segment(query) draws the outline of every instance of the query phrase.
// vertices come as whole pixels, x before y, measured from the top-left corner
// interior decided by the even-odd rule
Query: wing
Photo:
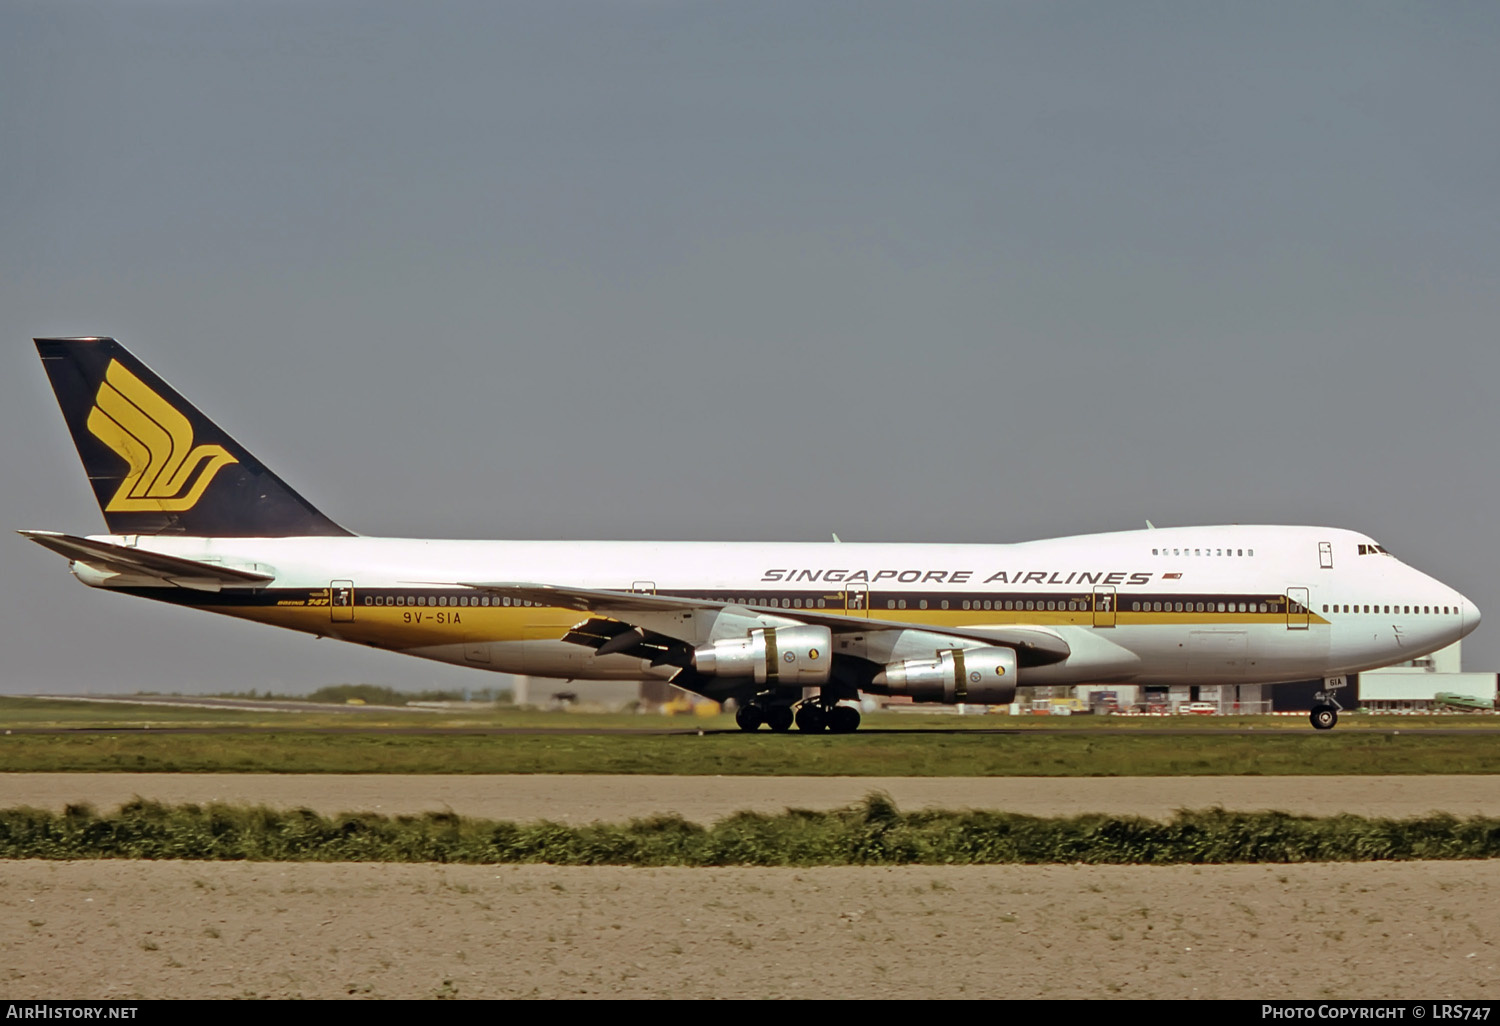
[[[692,638],[675,636],[664,630],[656,616],[650,628],[634,625],[631,615],[728,611],[754,617],[774,617],[787,623],[804,623],[827,627],[836,635],[908,630],[948,636],[960,641],[1015,648],[1020,665],[1045,665],[1065,660],[1072,652],[1064,638],[1044,627],[976,626],[946,627],[837,614],[815,609],[786,609],[653,594],[577,588],[546,584],[458,582],[461,586],[540,605],[600,614],[573,628],[564,640],[595,647],[599,654],[623,652],[667,663],[676,661],[672,658],[657,658],[685,646],[690,650]],[[625,632],[632,632],[640,652],[623,638]]]
[[[105,572],[156,579],[166,585],[205,590],[217,590],[223,587],[261,587],[275,580],[274,575],[213,564],[55,532],[37,531],[19,531],[22,535],[52,551]]]

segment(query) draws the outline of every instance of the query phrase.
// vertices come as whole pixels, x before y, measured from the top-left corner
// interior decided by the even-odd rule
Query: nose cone
[[[1462,612],[1461,621],[1461,637],[1466,636],[1474,630],[1481,621],[1482,617],[1478,607],[1464,596],[1458,595],[1460,606]]]

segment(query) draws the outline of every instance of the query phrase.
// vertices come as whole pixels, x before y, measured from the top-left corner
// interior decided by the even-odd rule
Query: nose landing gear
[[[1336,691],[1349,685],[1348,679],[1342,676],[1324,678],[1324,690],[1317,692],[1314,696],[1315,703],[1310,714],[1310,720],[1313,727],[1318,730],[1331,730],[1336,724],[1340,707],[1337,701]]]

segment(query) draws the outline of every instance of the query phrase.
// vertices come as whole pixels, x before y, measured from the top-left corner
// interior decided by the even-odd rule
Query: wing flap
[[[682,641],[616,619],[593,617],[574,626],[562,637],[562,641],[591,648],[600,656],[618,654],[650,660],[653,665],[686,665],[691,659],[691,648]]]

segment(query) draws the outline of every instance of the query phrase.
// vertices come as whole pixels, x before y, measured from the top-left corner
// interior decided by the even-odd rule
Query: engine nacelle
[[[935,660],[911,660],[889,664],[872,681],[871,691],[910,696],[915,702],[1006,704],[1014,700],[1018,682],[1016,655],[1013,649],[1002,647],[942,650]]]
[[[772,627],[750,630],[746,638],[723,640],[695,649],[694,668],[703,675],[725,677],[753,677],[757,684],[804,686],[828,683],[833,662],[831,631],[826,627],[801,625],[788,627]]]

